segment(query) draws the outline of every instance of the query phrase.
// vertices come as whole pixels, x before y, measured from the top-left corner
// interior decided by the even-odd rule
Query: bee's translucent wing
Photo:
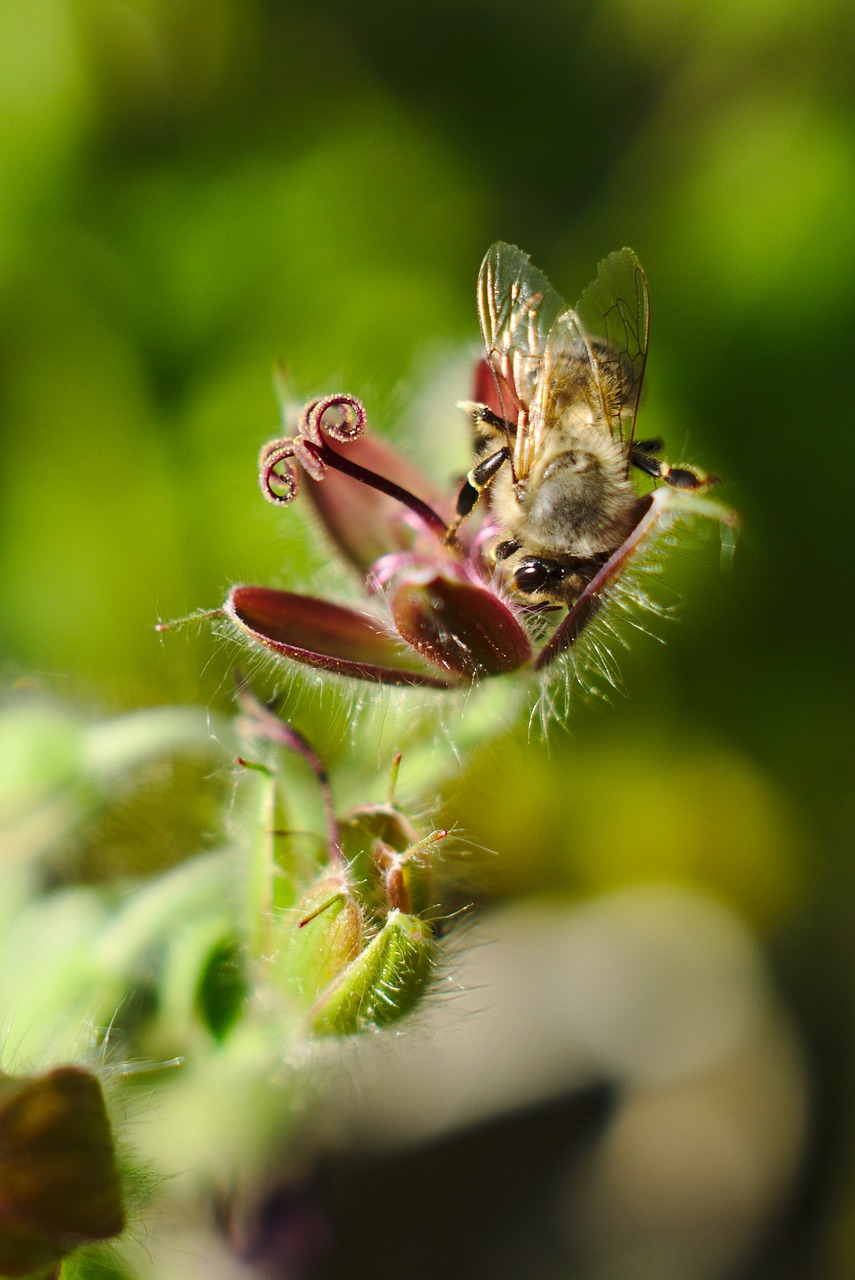
[[[627,247],[612,253],[599,264],[597,278],[583,293],[575,310],[591,346],[606,422],[613,435],[632,443],[647,357],[649,333],[649,294],[646,276],[634,252]]]
[[[610,415],[604,387],[604,375],[598,355],[576,311],[568,308],[555,320],[547,340],[528,424],[515,440],[514,471],[517,479],[524,480],[529,474],[541,450],[546,444],[551,433],[560,427],[577,431],[610,429]]]
[[[488,249],[478,276],[478,305],[481,328],[487,360],[494,374],[504,417],[514,425],[520,408],[527,409],[534,397],[549,333],[565,305],[543,274],[531,264],[529,257],[515,246],[499,242]]]

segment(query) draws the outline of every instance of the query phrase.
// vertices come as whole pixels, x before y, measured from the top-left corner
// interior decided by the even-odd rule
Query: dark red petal
[[[663,498],[659,499],[660,493],[666,501],[669,492],[663,487],[653,495],[642,500],[643,510],[638,522],[628,536],[585,588],[539,654],[536,664],[539,670],[549,665],[563,652],[573,645],[583,630],[606,602],[610,586],[625,569],[632,556],[641,548],[659,516]]]
[[[355,567],[363,573],[383,554],[409,545],[413,535],[406,522],[414,519],[401,502],[329,467],[321,484],[304,484],[303,494],[308,496],[333,542]],[[336,449],[346,459],[375,472],[423,500],[441,515],[445,516],[445,502],[422,473],[403,459],[390,447],[372,436],[363,436],[354,442]]]
[[[693,491],[670,488],[663,485],[639,502],[640,515],[634,528],[586,587],[538,655],[536,666],[542,670],[574,644],[585,628],[602,608],[607,607],[616,585],[633,564],[643,564],[645,556],[654,549],[657,538],[670,532],[677,521],[693,522],[697,518],[716,520],[723,526],[735,530],[740,525],[737,513]]]
[[[231,590],[223,612],[248,636],[265,647],[303,664],[344,675],[396,685],[414,685],[448,688],[452,681],[420,667],[414,656],[408,661],[401,645],[383,631],[379,620],[346,607],[315,598],[259,586],[238,586]]]
[[[426,579],[405,581],[392,593],[391,606],[397,628],[407,642],[434,664],[458,678],[475,679],[514,671],[530,660],[532,649],[525,632],[512,611],[495,592],[464,579],[435,574]]]
[[[500,417],[506,417],[516,421],[520,406],[513,383],[505,377],[485,358],[481,358],[476,363],[473,382],[473,402],[480,404],[484,404]]]

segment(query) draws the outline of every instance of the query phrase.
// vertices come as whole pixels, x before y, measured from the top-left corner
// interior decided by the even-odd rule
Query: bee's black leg
[[[446,537],[447,544],[453,542],[458,528],[462,522],[472,511],[482,495],[502,466],[510,457],[509,449],[504,446],[482,460],[469,472],[459,492],[456,507],[456,518],[453,522]]]
[[[497,563],[507,558],[521,548],[520,544],[514,540],[505,540],[497,545],[494,549],[492,554],[494,559]]]
[[[481,495],[510,456],[508,448],[504,446],[481,461],[469,472],[459,493],[456,510],[458,515],[464,516],[469,514]]]
[[[482,422],[490,426],[499,431],[506,432],[511,429],[511,424],[507,420],[493,412],[487,405],[478,405],[473,407],[473,416],[477,421]]]
[[[654,439],[638,440],[633,442],[631,455],[634,461],[634,455],[639,452],[646,456],[656,455],[661,452],[664,447],[664,441],[655,437]]]
[[[515,429],[513,424],[491,410],[487,405],[476,402],[459,402],[458,407],[464,410],[471,417],[477,437],[487,435],[482,431],[478,430],[482,427],[491,428],[493,433],[500,433],[507,437],[513,435]]]
[[[630,454],[630,462],[640,471],[674,488],[693,490],[703,489],[719,483],[718,477],[705,475],[687,468],[675,467],[653,456],[663,447],[660,440],[634,441]]]

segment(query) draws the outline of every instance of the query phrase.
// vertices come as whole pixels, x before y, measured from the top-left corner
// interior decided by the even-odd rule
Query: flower
[[[649,565],[649,552],[679,521],[702,515],[733,526],[734,513],[695,492],[661,486],[640,501],[638,522],[557,623],[556,610],[522,604],[512,598],[483,553],[496,525],[456,528],[453,498],[438,494],[430,480],[366,430],[364,405],[352,395],[338,394],[310,400],[292,423],[291,433],[265,444],[259,459],[261,494],[274,505],[290,505],[303,488],[326,532],[342,559],[362,575],[366,593],[365,607],[356,608],[307,595],[253,584],[232,587],[221,613],[247,641],[278,656],[328,672],[383,684],[449,689],[517,671],[547,672],[576,645],[581,634],[607,602],[631,596],[625,589],[634,569]],[[491,387],[486,361],[480,361],[476,378],[476,396],[490,407]],[[636,593],[639,603],[650,607],[645,593]]]

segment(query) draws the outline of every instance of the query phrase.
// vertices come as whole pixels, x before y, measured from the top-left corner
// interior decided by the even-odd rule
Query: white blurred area
[[[740,1275],[790,1201],[808,1129],[806,1071],[794,1028],[774,989],[763,954],[745,925],[722,904],[688,889],[647,884],[613,893],[572,908],[532,905],[490,913],[459,940],[456,957],[428,1008],[401,1035],[377,1035],[352,1042],[342,1063],[339,1045],[319,1111],[330,1146],[344,1152],[389,1153],[415,1147],[608,1080],[617,1086],[615,1107],[597,1140],[573,1157],[542,1198],[539,1215],[549,1214],[550,1259],[540,1262],[535,1241],[542,1237],[542,1224],[515,1228],[527,1277],[572,1275],[573,1280],[709,1280]],[[509,1256],[483,1274],[514,1274]]]

